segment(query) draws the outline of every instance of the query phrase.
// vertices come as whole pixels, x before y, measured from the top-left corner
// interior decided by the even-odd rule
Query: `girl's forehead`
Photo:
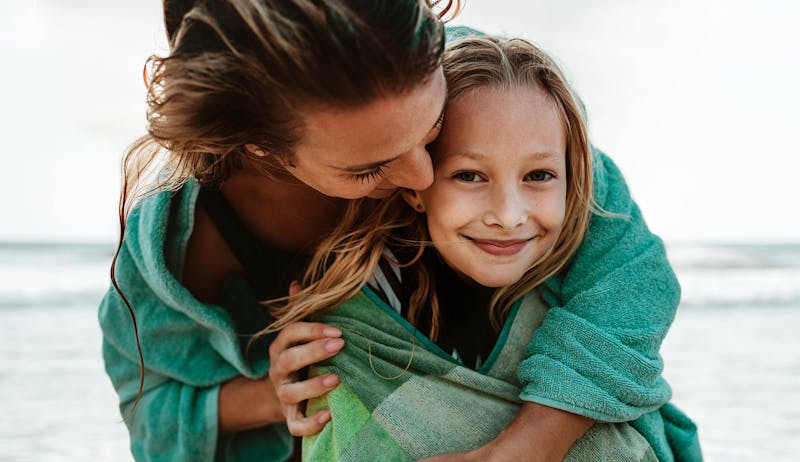
[[[530,154],[563,154],[566,149],[566,137],[562,117],[552,97],[540,88],[531,86],[506,88],[480,87],[448,103],[445,114],[443,130],[433,147],[437,155],[461,154],[488,155],[497,152],[523,150]]]

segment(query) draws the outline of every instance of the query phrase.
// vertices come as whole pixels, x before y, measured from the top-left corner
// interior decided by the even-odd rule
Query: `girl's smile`
[[[485,252],[497,256],[512,256],[522,251],[525,247],[532,239],[499,240],[483,239],[476,239],[465,236],[468,240],[473,242],[476,247]]]

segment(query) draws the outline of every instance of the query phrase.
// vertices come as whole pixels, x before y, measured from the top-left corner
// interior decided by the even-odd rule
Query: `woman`
[[[444,41],[444,27],[425,2],[415,0],[314,2],[302,0],[233,0],[225,1],[165,1],[165,15],[171,47],[170,57],[155,60],[148,98],[149,135],[135,144],[126,156],[126,177],[121,208],[128,225],[114,267],[115,285],[100,306],[106,368],[118,392],[136,460],[284,460],[291,451],[288,429],[295,436],[317,433],[330,418],[325,412],[303,418],[299,404],[333,389],[339,379],[329,375],[298,382],[298,370],[335,354],[342,346],[341,333],[317,323],[298,323],[288,326],[271,342],[267,359],[265,343],[247,347],[249,336],[269,324],[258,301],[285,295],[290,282],[301,277],[308,256],[340,219],[347,199],[366,196],[379,197],[398,187],[421,190],[432,182],[432,168],[425,146],[437,136],[446,93],[440,62]],[[635,205],[629,206],[630,220],[619,224],[598,223],[597,239],[584,244],[573,264],[591,263],[596,270],[577,280],[556,280],[563,314],[546,318],[526,360],[546,376],[521,377],[526,404],[508,434],[524,427],[544,449],[550,432],[535,431],[541,425],[578,438],[586,429],[586,419],[549,385],[549,378],[583,385],[588,396],[597,391],[583,382],[581,371],[558,370],[559,355],[569,355],[546,337],[569,323],[619,322],[613,309],[604,309],[604,319],[593,318],[592,306],[650,306],[654,316],[643,329],[631,318],[595,353],[601,365],[635,371],[636,394],[608,396],[626,405],[618,416],[597,411],[588,417],[633,420],[667,401],[670,389],[660,378],[658,348],[677,306],[678,286],[666,262],[660,240],[649,233]],[[610,174],[598,188],[598,197],[630,199],[622,178]],[[165,155],[168,165],[153,182],[144,181],[158,164],[156,152]],[[650,269],[666,267],[658,281],[648,277]],[[134,333],[126,307],[135,315]]]

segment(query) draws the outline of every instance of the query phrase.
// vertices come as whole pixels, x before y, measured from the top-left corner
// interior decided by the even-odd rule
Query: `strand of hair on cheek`
[[[412,347],[408,362],[401,372],[397,375],[392,377],[386,376],[378,372],[374,366],[373,357],[370,340],[365,334],[355,329],[343,328],[342,330],[356,334],[364,338],[367,342],[369,363],[372,371],[375,375],[384,380],[390,381],[397,380],[407,373],[410,368],[413,361],[417,344],[416,336],[412,335]]]

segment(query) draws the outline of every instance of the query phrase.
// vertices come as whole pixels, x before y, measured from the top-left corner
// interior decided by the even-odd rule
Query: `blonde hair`
[[[457,41],[447,47],[443,60],[445,76],[448,83],[448,102],[452,103],[471,91],[486,87],[508,89],[519,87],[536,87],[542,89],[553,101],[559,112],[566,137],[567,192],[565,216],[562,230],[553,247],[528,270],[519,281],[497,290],[491,300],[490,317],[494,329],[499,330],[514,301],[560,271],[578,248],[586,231],[592,210],[596,208],[592,195],[591,151],[581,105],[558,67],[551,58],[531,43],[521,39],[504,39],[481,37]],[[373,274],[386,246],[410,246],[416,249],[409,261],[395,263],[402,266],[416,265],[411,273],[413,281],[403,281],[416,288],[411,297],[408,318],[415,326],[425,306],[430,305],[432,313],[429,336],[434,340],[438,333],[438,299],[435,289],[433,270],[420,258],[429,240],[424,215],[415,212],[405,204],[398,192],[384,200],[361,199],[350,204],[346,216],[335,231],[321,244],[303,281],[304,288],[288,303],[288,298],[267,303],[275,320],[263,333],[276,331],[291,322],[320,315],[356,295]]]

